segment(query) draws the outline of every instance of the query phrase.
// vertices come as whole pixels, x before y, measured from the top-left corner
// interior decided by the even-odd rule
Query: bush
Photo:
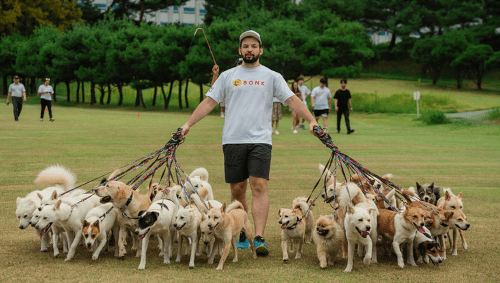
[[[495,109],[489,113],[487,119],[485,120],[494,121],[500,121],[500,108],[496,108],[498,109]]]
[[[444,112],[437,110],[434,110],[430,111],[426,111],[422,113],[422,115],[416,120],[420,120],[424,123],[428,125],[444,124],[451,123],[451,121],[446,117]]]

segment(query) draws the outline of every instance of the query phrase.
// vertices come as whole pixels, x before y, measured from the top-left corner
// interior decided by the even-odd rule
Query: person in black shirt
[[[347,134],[350,134],[354,132],[354,130],[350,128],[349,115],[349,109],[348,104],[350,107],[350,111],[353,111],[351,100],[351,96],[350,91],[346,89],[347,79],[341,79],[340,81],[341,85],[341,89],[337,90],[334,97],[335,105],[335,109],[337,113],[337,133],[340,133],[340,126],[342,115],[343,114],[345,118],[345,121],[347,129]]]

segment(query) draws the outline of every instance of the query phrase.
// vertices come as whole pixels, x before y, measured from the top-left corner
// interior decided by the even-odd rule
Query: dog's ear
[[[226,203],[223,203],[223,207],[222,205],[221,210],[223,213],[226,213]]]
[[[369,183],[372,185],[376,184],[375,183],[375,179],[369,179]]]
[[[463,195],[461,191],[457,196],[460,200],[461,199],[463,198]]]
[[[346,208],[347,213],[349,214],[353,214],[354,212],[354,207],[352,203],[349,203]]]
[[[43,196],[39,193],[37,193],[37,197],[38,196],[40,200],[43,200]]]
[[[213,209],[213,207],[209,201],[208,205],[209,203],[209,210]]]
[[[417,189],[418,191],[421,187],[419,183],[417,181],[416,183]]]
[[[454,212],[450,211],[448,211],[444,213],[445,220],[448,221],[454,214]]]
[[[278,215],[280,218],[281,216],[281,212],[282,208],[279,208]]]
[[[201,221],[202,223],[205,219],[206,221],[206,214],[202,213]]]
[[[107,183],[107,179],[105,178],[103,178],[100,183],[100,185],[103,185],[106,181]]]
[[[428,187],[433,190],[434,188],[434,182]]]
[[[403,198],[404,197],[408,204],[410,204],[412,201],[408,195],[403,193],[402,194]]]
[[[99,220],[96,220],[93,224],[94,227],[99,228]]]
[[[16,206],[22,199],[20,197],[17,197],[16,202]]]
[[[449,191],[445,191],[445,200],[449,200],[451,197],[449,193]]]
[[[420,243],[418,246],[418,250],[421,256],[424,256],[426,251],[427,245],[428,242],[422,242],[424,243]]]
[[[56,210],[60,210],[60,205],[61,207],[62,200],[58,200],[54,206],[54,208],[52,209]]]
[[[51,196],[51,200],[56,200],[58,198],[58,194],[56,190],[54,190]]]
[[[83,222],[83,227],[85,227],[89,225],[89,224],[85,219]]]

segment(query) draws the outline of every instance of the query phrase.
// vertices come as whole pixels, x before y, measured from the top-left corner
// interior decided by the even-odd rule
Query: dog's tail
[[[196,194],[192,194],[191,197],[191,198],[198,209],[205,214],[207,214],[209,210],[208,209],[201,201],[200,196]]]
[[[176,185],[170,188],[170,193],[169,197],[172,202],[178,207],[179,206],[178,193],[182,188],[180,185]]]
[[[230,204],[229,205],[226,209],[226,213],[230,212],[232,210],[236,209],[240,209],[244,210],[244,207],[241,202],[240,202],[236,200],[234,201]]]
[[[366,199],[365,198],[361,190],[355,183],[349,182],[344,185],[338,186],[337,187],[337,194],[336,198],[337,198],[336,202],[338,203],[341,208],[346,208],[355,198],[358,202],[362,202]]]
[[[50,186],[61,185],[66,191],[74,187],[77,179],[75,175],[68,169],[61,165],[57,164],[56,165],[52,165],[46,168],[39,173],[34,183],[36,184]]]
[[[328,185],[333,184],[333,180],[331,172],[328,170],[326,170],[325,174],[323,176],[324,178],[329,180],[328,183]],[[318,168],[320,172],[320,174],[322,174],[324,170],[325,172],[325,166],[320,163],[319,164]]]
[[[301,201],[294,203],[293,209],[298,209],[303,213],[301,214],[305,214],[308,209],[309,209],[309,205],[305,202],[304,201]]]
[[[191,178],[196,177],[194,176],[199,176],[202,181],[207,182],[208,182],[209,176],[208,170],[202,167],[201,167],[192,171],[190,175],[188,176]]]
[[[386,180],[391,180],[393,178],[393,174],[389,173],[382,176],[382,178]]]

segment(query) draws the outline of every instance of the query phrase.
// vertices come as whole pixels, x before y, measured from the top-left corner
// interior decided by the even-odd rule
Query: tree
[[[45,0],[33,1],[11,0],[4,0],[0,2],[0,34],[11,34],[17,30],[24,35],[29,35],[38,27],[45,25],[53,25],[59,30],[63,31],[70,27],[73,23],[81,21],[82,11],[76,7],[78,0]]]
[[[105,14],[101,12],[101,9],[93,4],[94,0],[80,0],[80,5],[78,5],[78,7],[82,12],[82,16],[81,16],[83,21],[88,24],[93,25],[99,20],[102,20]]]
[[[455,63],[464,66],[468,66],[470,73],[473,77],[478,89],[481,89],[482,80],[486,71],[486,62],[491,58],[494,53],[493,48],[489,45],[479,44],[481,45],[471,45],[467,47],[467,49],[456,58]]]
[[[8,75],[12,75],[16,72],[15,66],[17,54],[19,47],[24,45],[24,42],[27,41],[27,38],[22,36],[18,33],[16,33],[10,36],[5,35],[0,38],[0,70],[2,77],[3,84],[2,91],[2,95],[7,95],[8,89]]]

